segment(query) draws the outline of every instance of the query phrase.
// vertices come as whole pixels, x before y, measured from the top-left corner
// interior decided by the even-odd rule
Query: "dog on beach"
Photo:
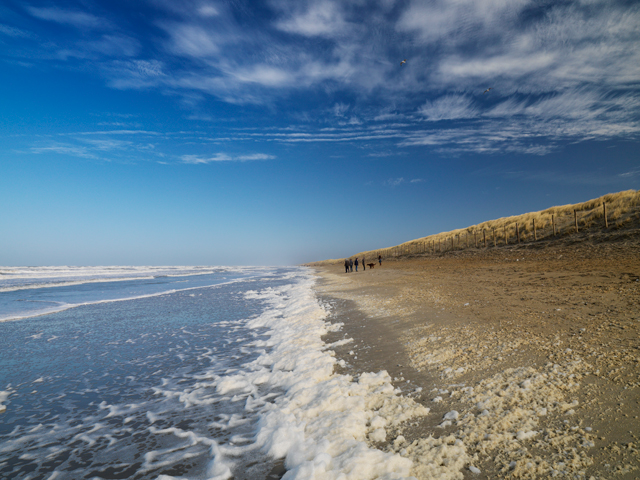
[[[371,269],[373,269],[375,265],[374,263],[368,263],[367,266]]]

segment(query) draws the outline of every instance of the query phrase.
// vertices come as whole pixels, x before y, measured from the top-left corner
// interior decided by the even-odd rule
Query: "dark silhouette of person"
[[[350,272],[353,272],[353,263],[354,265],[353,259],[349,259],[350,268]]]
[[[378,257],[379,264],[381,267],[382,258],[380,254]]]
[[[356,272],[358,271],[358,268],[359,262],[357,258],[357,256],[354,263]]]
[[[345,273],[349,273],[349,260],[347,259],[346,258],[344,263],[345,269]]]

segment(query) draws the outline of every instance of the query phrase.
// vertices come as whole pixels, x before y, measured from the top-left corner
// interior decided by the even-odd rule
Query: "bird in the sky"
[[[407,61],[405,58],[400,64],[401,65],[405,64]]]
[[[492,88],[493,87],[486,89],[483,93],[483,95],[490,91]]]

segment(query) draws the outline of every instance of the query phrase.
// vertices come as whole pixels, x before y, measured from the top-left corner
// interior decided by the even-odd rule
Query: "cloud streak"
[[[77,10],[69,10],[53,7],[28,7],[27,9],[31,15],[39,19],[58,23],[66,25],[70,25],[82,29],[101,29],[108,28],[109,23],[95,15]]]
[[[253,154],[232,156],[225,153],[217,153],[211,156],[189,155],[185,155],[181,156],[182,162],[188,164],[205,164],[221,162],[235,162],[258,161],[271,160],[276,158],[275,156],[262,153],[257,153]]]
[[[305,120],[299,133],[281,131],[263,139],[283,143],[395,141],[398,148],[431,147],[450,152],[503,153],[508,152],[549,153],[559,142],[638,137],[640,112],[640,32],[640,5],[620,0],[572,0],[542,3],[531,0],[440,0],[397,3],[386,1],[359,2],[272,0],[265,4],[262,17],[248,7],[207,2],[176,3],[156,0],[146,12],[139,29],[126,28],[139,14],[133,11],[89,11],[81,8],[25,7],[30,21],[69,27],[64,35],[12,52],[12,56],[68,64],[70,68],[94,68],[110,87],[121,90],[154,90],[174,96],[196,110],[209,97],[235,105],[256,105],[287,115],[292,112]],[[22,25],[4,23],[0,27],[1,38],[8,42],[25,42],[33,36]],[[211,121],[207,111],[191,112],[192,121]],[[328,124],[335,132],[320,132]],[[400,67],[399,60],[406,58],[408,63]],[[395,121],[403,127],[389,127]]]

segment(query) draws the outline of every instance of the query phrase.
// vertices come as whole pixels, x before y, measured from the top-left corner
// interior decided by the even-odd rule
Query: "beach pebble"
[[[475,474],[480,474],[481,472],[481,470],[476,467],[472,465],[470,465],[469,468],[470,471]]]
[[[436,403],[438,403],[442,401],[443,400],[442,397],[438,396],[436,396],[432,401]]]

